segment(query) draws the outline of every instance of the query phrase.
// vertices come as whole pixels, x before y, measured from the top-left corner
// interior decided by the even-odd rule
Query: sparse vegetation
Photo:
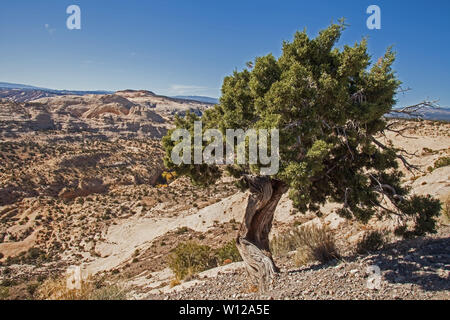
[[[189,228],[188,228],[184,226],[185,227],[181,227],[176,230],[176,234],[179,235],[186,233],[189,231]]]
[[[55,279],[48,279],[40,286],[35,291],[35,298],[42,300],[126,300],[126,293],[123,289],[116,285],[103,284],[99,285],[90,279],[81,281],[80,289],[71,289],[67,288],[67,277],[63,276]]]
[[[199,272],[215,267],[217,264],[212,251],[210,247],[205,245],[201,245],[194,242],[187,242],[179,244],[171,255],[169,261],[169,266],[176,275],[178,279],[183,279],[188,276],[191,276]]]
[[[223,246],[216,250],[215,254],[217,258],[218,262],[219,265],[223,264],[228,260],[232,262],[235,262],[242,261],[242,258],[236,246],[236,244],[234,240],[227,243]]]
[[[9,288],[2,286],[0,286],[0,300],[4,300],[8,299],[9,295]]]
[[[326,228],[314,226],[295,227],[287,232],[273,238],[271,242],[271,249],[275,256],[282,256],[292,251],[296,251],[294,258],[296,265],[302,265],[310,262],[317,261],[324,263],[336,258],[339,256],[333,237],[329,231]]]
[[[450,166],[450,157],[446,156],[442,157],[439,158],[439,159],[435,161],[434,165],[434,169],[437,169],[443,167]]]
[[[43,250],[39,248],[34,247],[32,248],[31,248],[27,251],[20,252],[17,256],[13,257],[9,256],[6,260],[5,262],[7,265],[18,264],[33,264],[35,265],[41,263],[50,261],[49,260],[49,258]]]
[[[40,285],[40,283],[36,282],[32,283],[31,283],[27,285],[27,292],[31,295],[29,296],[34,296],[34,295],[36,291]]]
[[[216,249],[215,250],[206,245],[202,245],[191,241],[190,242],[180,243],[173,251],[169,260],[169,266],[176,275],[177,279],[182,280],[188,277],[191,277],[200,272],[228,263],[241,261],[242,259],[236,246],[235,241],[231,241]]]
[[[382,248],[385,242],[385,237],[383,233],[379,231],[371,231],[367,233],[366,233],[361,240],[357,243],[356,250],[357,253],[362,254],[379,250]]]

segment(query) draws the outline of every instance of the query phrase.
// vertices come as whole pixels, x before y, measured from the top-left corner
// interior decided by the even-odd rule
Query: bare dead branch
[[[429,100],[425,100],[417,104],[404,107],[399,109],[395,109],[391,110],[391,113],[396,114],[401,114],[411,118],[423,119],[424,114],[420,112],[427,108],[432,109],[440,109],[439,100],[435,100],[427,101]]]
[[[409,163],[405,158],[404,156],[400,154],[396,154],[396,157],[401,160],[404,165],[407,169],[408,171],[413,172],[413,170],[420,171],[418,167]],[[390,149],[389,148],[374,138],[372,138],[372,141],[379,147],[384,150]]]

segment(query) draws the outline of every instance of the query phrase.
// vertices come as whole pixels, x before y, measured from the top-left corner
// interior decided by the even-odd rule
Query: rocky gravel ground
[[[398,242],[389,245],[381,251],[366,255],[348,256],[331,262],[327,264],[314,264],[299,268],[294,268],[288,263],[280,266],[282,270],[272,286],[265,292],[255,292],[246,280],[245,270],[236,270],[231,273],[221,274],[214,278],[208,278],[194,286],[179,291],[166,294],[153,294],[146,297],[148,299],[185,299],[189,300],[202,299],[250,299],[293,299],[297,300],[336,299],[369,299],[374,300],[391,299],[450,299],[450,227],[440,230],[439,235],[425,238]],[[379,277],[374,273],[377,269],[381,272]]]

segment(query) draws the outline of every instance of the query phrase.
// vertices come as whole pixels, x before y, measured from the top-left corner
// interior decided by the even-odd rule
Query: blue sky
[[[183,1],[103,0],[68,1],[62,0],[3,0],[0,10],[0,81],[20,83],[59,89],[95,90],[146,89],[168,95],[204,95],[218,97],[223,78],[235,69],[242,69],[247,61],[271,52],[278,57],[283,40],[291,40],[295,31],[305,28],[312,37],[332,21],[345,17],[349,26],[339,44],[351,44],[365,36],[369,36],[369,49],[375,60],[382,55],[387,46],[394,45],[399,55],[395,67],[405,86],[413,89],[409,94],[399,96],[400,104],[410,104],[426,98],[440,98],[443,106],[450,106],[450,83],[448,74],[450,70],[450,0],[413,1],[317,0],[311,1],[267,0],[208,0]],[[82,30],[67,30],[66,25],[66,9],[71,3],[81,7]],[[366,8],[372,4],[380,5],[382,30],[368,30]]]

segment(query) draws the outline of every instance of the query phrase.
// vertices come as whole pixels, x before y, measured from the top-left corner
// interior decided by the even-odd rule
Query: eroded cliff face
[[[129,90],[118,92],[114,94],[91,94],[82,96],[74,95],[57,96],[40,98],[29,102],[16,102],[8,100],[0,100],[0,136],[7,138],[15,138],[38,131],[56,131],[60,134],[87,133],[102,135],[109,137],[118,136],[126,137],[159,138],[165,135],[170,124],[174,114],[191,110],[200,113],[211,105],[199,102],[170,98],[156,95],[148,91],[134,91]]]

